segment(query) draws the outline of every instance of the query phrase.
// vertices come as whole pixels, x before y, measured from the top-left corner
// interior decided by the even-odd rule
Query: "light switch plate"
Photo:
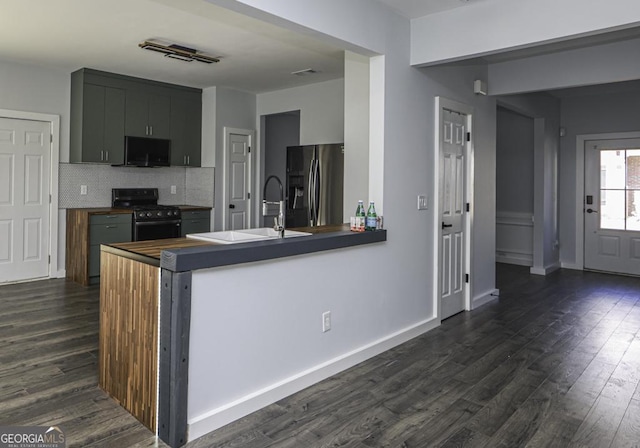
[[[87,195],[87,194],[88,188],[87,190],[87,185],[81,185],[80,188],[80,195]]]
[[[428,203],[427,196],[425,195],[418,195],[417,204],[418,211],[419,210],[428,210]]]
[[[176,194],[176,187],[177,186],[173,185],[171,187],[171,194]]]

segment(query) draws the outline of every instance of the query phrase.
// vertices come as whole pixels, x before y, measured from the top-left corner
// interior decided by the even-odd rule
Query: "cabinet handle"
[[[117,228],[117,225],[106,225],[105,228],[108,229],[112,229]]]
[[[190,165],[190,157],[191,156],[187,155],[187,165]]]
[[[152,136],[153,134],[153,126],[149,126],[149,135]]]
[[[101,161],[104,161],[104,150],[101,150],[101,158],[100,156]]]
[[[104,215],[105,219],[112,219],[117,218],[117,215],[105,215],[105,217]]]
[[[105,150],[106,156],[105,160],[108,161],[109,161],[109,151],[107,150],[106,152]]]
[[[185,165],[187,164],[187,160],[186,156],[183,156],[183,164]]]

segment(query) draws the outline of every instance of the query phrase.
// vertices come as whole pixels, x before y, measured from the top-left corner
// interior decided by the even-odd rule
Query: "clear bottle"
[[[357,230],[361,231],[364,230],[365,226],[366,217],[363,200],[359,200],[355,216],[356,218],[356,226]]]
[[[368,231],[372,231],[377,229],[377,215],[375,210],[374,201],[370,201],[366,217],[366,221],[365,228]]]

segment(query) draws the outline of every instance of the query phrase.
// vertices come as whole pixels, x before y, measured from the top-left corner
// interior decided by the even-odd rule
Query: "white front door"
[[[617,273],[640,275],[640,139],[621,139],[619,140],[606,140],[586,141],[585,146],[585,178],[584,223],[585,235],[584,268]]]
[[[50,144],[51,123],[18,119],[0,118],[0,282],[16,281],[46,277],[49,275],[49,211],[51,142]]]
[[[466,185],[465,178],[465,161],[467,141],[466,115],[445,109],[443,113],[440,147],[440,188],[441,234],[440,247],[441,319],[445,319],[465,309],[465,245],[466,241],[465,228]]]
[[[248,228],[250,223],[250,184],[251,174],[250,151],[250,135],[230,132],[228,136],[227,152],[228,156],[227,173],[227,198],[228,208],[226,230],[234,230]]]

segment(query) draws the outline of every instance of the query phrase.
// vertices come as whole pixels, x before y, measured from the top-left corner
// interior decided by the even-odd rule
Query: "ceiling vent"
[[[316,70],[309,68],[301,70],[292,72],[291,73],[292,75],[299,76],[306,76],[314,74],[318,73],[317,72]]]
[[[195,49],[174,44],[166,45],[156,42],[147,40],[139,44],[139,47],[143,49],[154,51],[164,54],[165,57],[176,59],[187,62],[197,61],[209,64],[219,62],[219,58],[212,57],[199,52]]]

